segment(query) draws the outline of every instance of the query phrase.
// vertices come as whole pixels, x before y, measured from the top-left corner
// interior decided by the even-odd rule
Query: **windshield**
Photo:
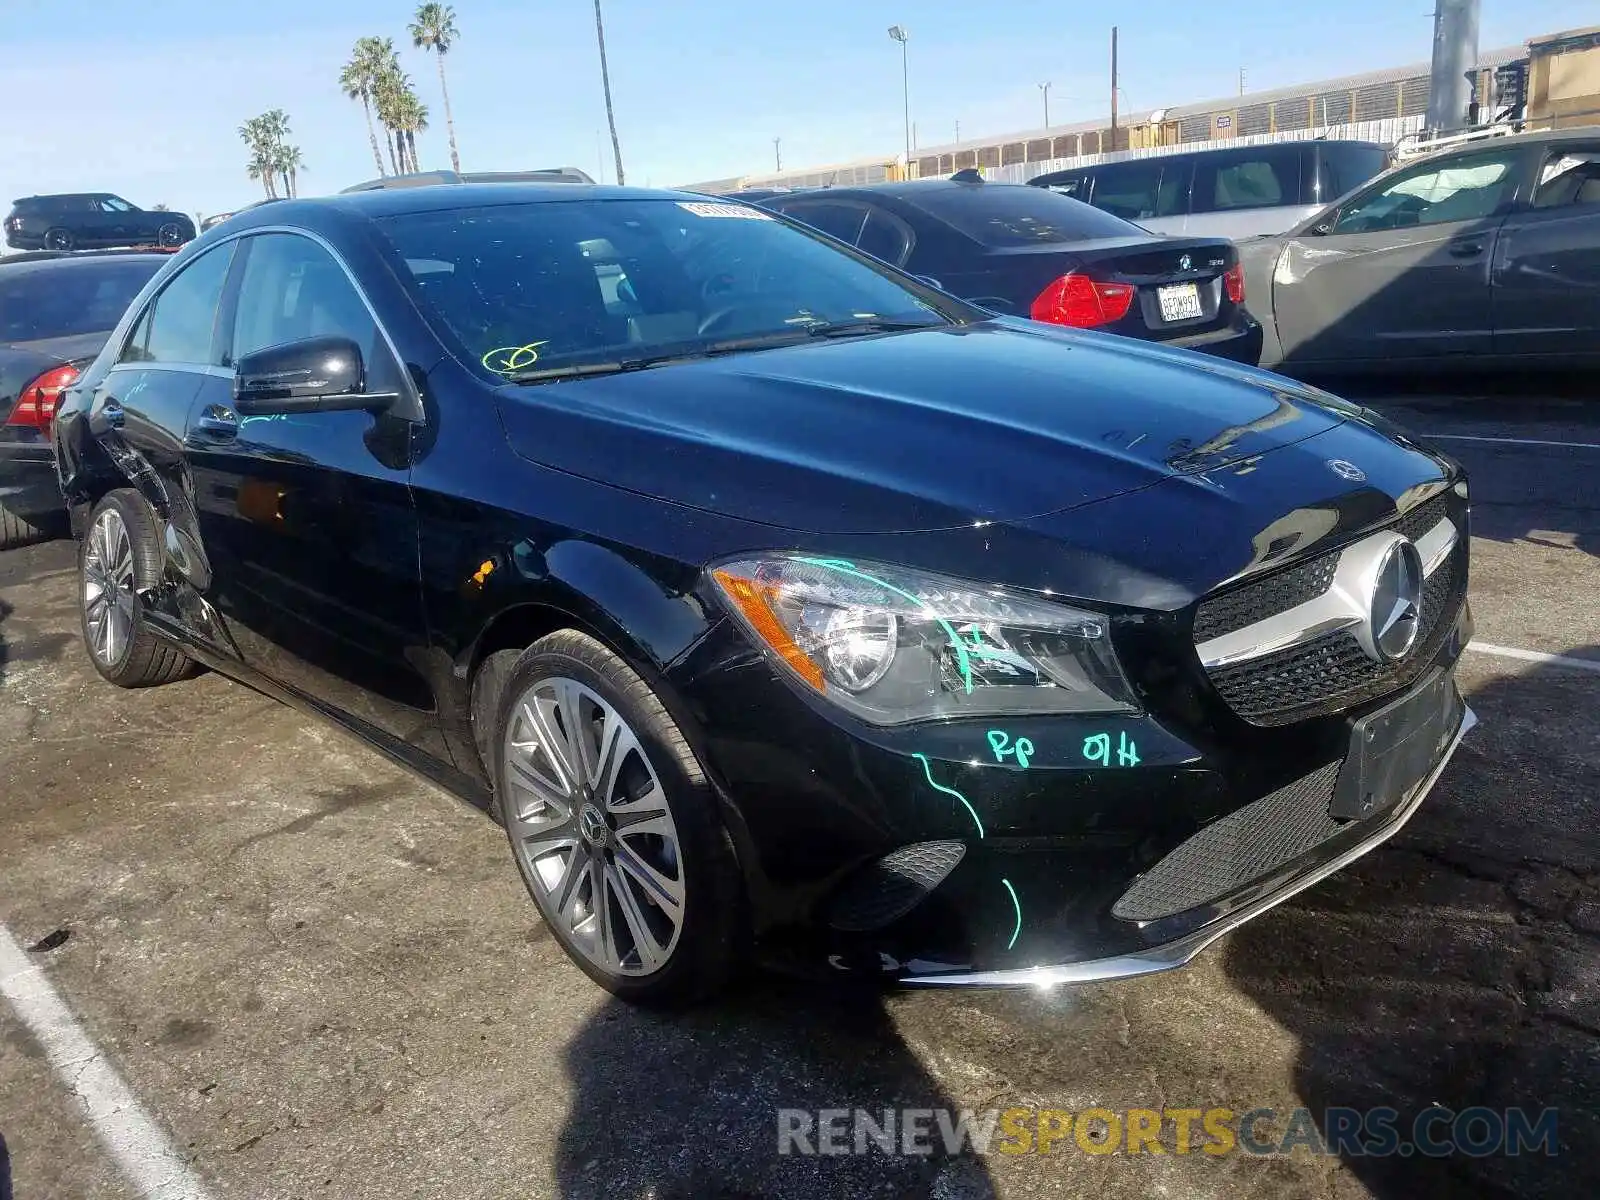
[[[986,246],[1000,248],[1046,243],[1149,236],[1145,231],[1113,215],[1046,188],[1021,185],[981,184],[957,187],[929,187],[924,191],[906,192],[915,204]]]
[[[749,205],[662,198],[541,202],[415,213],[383,219],[378,223],[405,264],[415,294],[434,323],[463,347],[474,366],[503,377],[710,352],[719,344],[800,341],[817,332],[886,324],[944,324],[949,320],[898,281]]]
[[[0,343],[23,342],[113,330],[128,305],[164,262],[159,254],[137,258],[94,260],[60,260],[0,267]]]

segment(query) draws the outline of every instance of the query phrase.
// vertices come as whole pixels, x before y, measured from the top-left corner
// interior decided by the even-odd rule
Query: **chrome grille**
[[[1274,726],[1325,715],[1362,704],[1409,684],[1433,660],[1453,628],[1466,593],[1468,554],[1464,513],[1452,516],[1449,494],[1443,494],[1404,515],[1388,528],[1419,543],[1447,517],[1454,521],[1460,536],[1425,582],[1417,643],[1409,655],[1399,663],[1379,663],[1366,655],[1349,629],[1309,634],[1304,641],[1237,662],[1208,657],[1207,673],[1216,691],[1236,714],[1255,725]],[[1328,592],[1341,552],[1335,552],[1261,580],[1253,581],[1204,602],[1197,611],[1195,644],[1242,630]]]

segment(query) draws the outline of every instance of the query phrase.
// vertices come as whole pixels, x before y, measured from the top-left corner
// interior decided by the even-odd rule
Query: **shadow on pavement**
[[[1480,721],[1434,792],[1398,837],[1319,887],[1245,925],[1227,945],[1229,978],[1302,1042],[1295,1080],[1300,1097],[1320,1123],[1328,1106],[1396,1109],[1400,1141],[1410,1141],[1415,1116],[1433,1107],[1525,1109],[1532,1120],[1546,1107],[1557,1108],[1558,1155],[1341,1156],[1345,1165],[1377,1200],[1410,1200],[1414,1197],[1571,1197],[1600,1195],[1600,845],[1591,811],[1600,789],[1600,755],[1594,742],[1594,676],[1552,666],[1493,677],[1470,697]]]
[[[778,1154],[779,1109],[866,1109],[881,1116],[883,1108],[953,1106],[898,1035],[878,995],[762,976],[749,979],[724,999],[688,1013],[658,1014],[610,1001],[566,1046],[566,1064],[572,1082],[569,1114],[553,1163],[563,1200],[649,1197],[653,1200],[717,1200],[938,1197],[942,1200],[976,1200],[995,1194],[986,1168],[977,1157],[947,1158],[935,1132],[933,1156],[886,1154],[869,1144],[864,1154],[809,1156]]]

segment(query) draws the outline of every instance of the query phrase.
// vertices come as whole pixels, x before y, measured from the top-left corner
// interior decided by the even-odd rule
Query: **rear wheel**
[[[109,493],[92,512],[87,533],[79,547],[81,616],[84,639],[93,665],[102,677],[125,689],[170,683],[190,673],[191,663],[177,648],[150,630],[144,622],[142,593],[159,582],[160,564],[154,521],[144,500],[131,490],[123,489]]]
[[[185,232],[182,226],[176,222],[166,222],[160,226],[157,232],[157,240],[159,245],[166,248],[180,247],[185,241]]]
[[[744,905],[736,865],[703,771],[681,732],[645,680],[599,642],[575,630],[560,630],[522,651],[494,657],[483,668],[499,692],[492,762],[500,811],[520,873],[546,923],[573,961],[600,985],[620,997],[641,1003],[672,1004],[696,1000],[722,987],[732,968]]]
[[[57,251],[69,251],[73,249],[75,244],[75,238],[71,231],[59,227],[48,229],[44,235],[43,244],[46,249]]]

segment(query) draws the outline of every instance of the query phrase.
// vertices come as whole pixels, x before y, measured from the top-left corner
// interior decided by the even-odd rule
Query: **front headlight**
[[[1107,619],[1101,615],[927,572],[886,565],[807,556],[778,555],[724,563],[710,572],[747,632],[789,673],[839,706],[875,725],[893,725],[935,718],[1136,711],[1138,707],[1111,646]]]

